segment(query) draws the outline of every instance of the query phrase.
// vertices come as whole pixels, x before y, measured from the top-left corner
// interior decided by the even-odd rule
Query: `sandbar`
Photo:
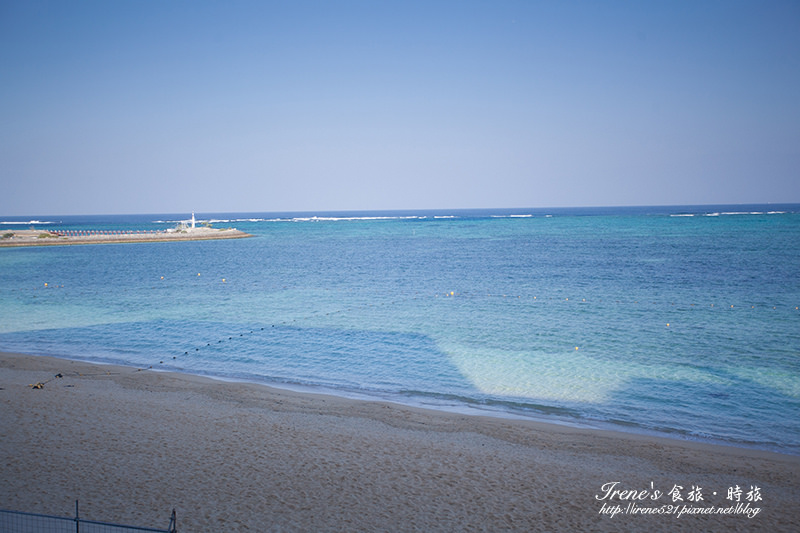
[[[70,517],[79,498],[82,517],[166,529],[172,508],[176,509],[179,531],[425,531],[795,531],[800,521],[800,457],[751,449],[541,423],[427,410],[385,402],[356,400],[146,369],[92,364],[42,356],[0,353],[0,508]],[[665,513],[670,507],[736,509],[718,514]],[[603,500],[604,488],[615,482],[618,493]],[[675,487],[682,500],[675,501],[666,493]],[[618,504],[621,512],[608,512]]]

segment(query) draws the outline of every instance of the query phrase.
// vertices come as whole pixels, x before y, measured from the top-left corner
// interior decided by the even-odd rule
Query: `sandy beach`
[[[795,531],[800,523],[800,457],[746,449],[563,426],[423,410],[387,403],[359,401],[143,369],[89,364],[46,357],[2,353],[0,357],[0,447],[2,474],[0,508],[70,517],[78,498],[85,518],[166,529],[172,508],[176,508],[180,532],[238,531]],[[682,501],[667,494],[677,484]],[[740,502],[726,497],[738,486]]]

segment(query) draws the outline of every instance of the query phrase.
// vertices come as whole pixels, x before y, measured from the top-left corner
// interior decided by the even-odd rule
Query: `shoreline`
[[[571,428],[579,431],[606,432],[625,436],[651,438],[672,442],[672,441],[755,451],[797,457],[800,461],[800,452],[793,453],[775,445],[728,441],[718,438],[696,436],[676,430],[672,433],[633,425],[621,426],[609,421],[561,417],[557,415],[535,415],[521,414],[512,410],[494,409],[483,409],[467,403],[442,405],[397,398],[390,394],[364,392],[347,389],[340,390],[322,385],[296,383],[290,382],[286,383],[245,377],[229,377],[207,374],[196,374],[191,372],[172,369],[163,369],[149,364],[146,369],[154,372],[175,374],[227,383],[260,386],[280,391],[287,391],[292,393],[339,398],[350,401],[387,403],[402,408],[416,409],[459,416],[526,422],[548,426]],[[74,359],[75,361],[102,366],[107,365],[128,367],[118,363]],[[48,356],[57,359],[73,360],[68,357]]]
[[[4,238],[0,238],[0,247],[46,246],[88,244],[104,244],[156,242],[191,241],[245,238],[254,236],[233,228],[224,229],[208,228],[191,228],[186,230],[173,232],[163,231],[148,233],[123,233],[113,234],[93,233],[85,235],[69,235],[61,234],[55,230],[11,230],[2,233]]]
[[[237,377],[198,373],[185,370],[154,365],[135,366],[131,363],[96,360],[75,359],[68,356],[44,354],[36,355],[20,352],[7,352],[0,350],[0,355],[10,353],[70,361],[103,367],[108,366],[150,371],[226,383],[259,386],[278,391],[343,399],[347,401],[387,403],[398,407],[461,416],[525,422],[592,432],[606,432],[623,436],[651,438],[673,442],[706,445],[791,456],[800,459],[800,452],[794,452],[777,444],[770,444],[730,441],[718,438],[696,436],[676,430],[669,432],[634,425],[622,426],[609,421],[581,419],[555,415],[533,415],[502,409],[483,409],[468,403],[458,404],[452,403],[439,405],[378,392],[365,392],[352,389],[342,389],[321,385],[273,381],[253,376]]]
[[[242,530],[290,531],[397,530],[452,531],[460,530],[559,531],[581,530],[718,531],[747,528],[789,532],[800,519],[800,457],[774,452],[600,429],[586,429],[549,423],[433,410],[382,401],[360,400],[184,374],[29,355],[0,353],[0,467],[5,484],[0,491],[1,508],[68,516],[79,498],[83,515],[92,519],[163,528],[173,507],[177,509],[179,531]],[[674,516],[620,513],[613,517],[603,513],[602,485],[618,481],[620,489],[669,491],[675,485],[684,487],[682,505],[724,507],[733,503],[724,496],[729,487],[742,486],[742,502],[761,509],[752,519],[743,514],[698,514]],[[704,501],[685,501],[692,486],[703,487]],[[758,486],[762,500],[746,503],[744,493]],[[639,509],[656,504],[636,500]],[[673,504],[663,495],[658,505]],[[611,501],[626,509],[629,501]]]

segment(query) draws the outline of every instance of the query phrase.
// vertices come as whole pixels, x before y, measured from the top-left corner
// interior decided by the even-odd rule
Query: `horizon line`
[[[250,210],[228,211],[204,211],[193,210],[185,211],[188,215],[195,214],[209,215],[226,214],[304,214],[319,213],[323,214],[338,213],[374,213],[389,212],[398,213],[492,211],[516,211],[533,210],[537,211],[556,210],[587,210],[598,209],[689,208],[750,206],[800,206],[800,202],[757,202],[751,203],[671,204],[645,204],[552,206],[495,207],[421,208],[367,209],[336,209],[304,210],[270,210],[254,211]],[[185,213],[179,211],[147,212],[99,213],[45,214],[29,214],[7,215],[0,214],[0,218],[49,217],[114,216],[176,215]]]

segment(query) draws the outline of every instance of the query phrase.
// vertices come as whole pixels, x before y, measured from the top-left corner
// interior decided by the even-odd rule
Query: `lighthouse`
[[[195,219],[195,215],[193,211],[192,213],[191,224],[191,228],[193,229],[195,228],[195,224],[196,220]]]

